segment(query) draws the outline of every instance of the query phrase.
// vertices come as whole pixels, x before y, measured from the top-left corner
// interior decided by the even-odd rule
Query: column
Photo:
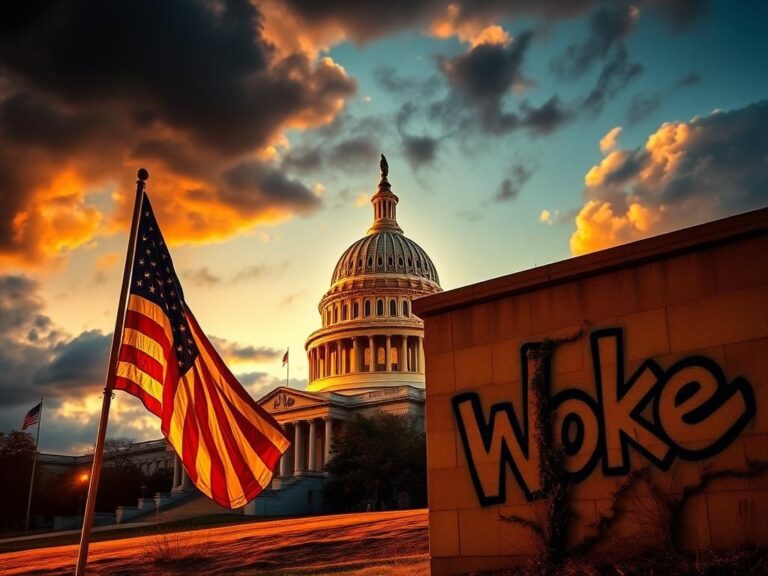
[[[351,362],[352,366],[350,371],[356,372],[360,372],[359,354],[358,341],[358,337],[353,337],[352,340],[353,347],[352,348],[352,355]]]
[[[392,371],[391,356],[391,336],[387,334],[386,338],[385,355],[385,369],[388,373]]]
[[[346,348],[344,340],[339,340],[338,344],[341,354],[341,374],[345,374],[348,372],[347,359]]]
[[[317,469],[316,449],[317,439],[317,423],[316,419],[309,420],[309,435],[308,466],[308,470],[313,471]]]
[[[329,348],[328,343],[324,343],[324,367],[323,372],[325,377],[330,376]]]
[[[424,372],[424,360],[423,341],[423,337],[418,337],[418,358],[417,362],[418,366],[418,372]]]
[[[329,416],[324,419],[325,423],[324,454],[324,458],[323,465],[326,466],[330,458],[332,443],[333,419]]]
[[[178,454],[174,453],[174,462],[173,475],[172,490],[179,489],[181,482],[181,469],[180,458]]]
[[[374,372],[375,370],[376,357],[374,343],[374,337],[369,335],[369,343],[370,357],[369,372]]]
[[[186,471],[182,467],[181,476],[181,486],[182,490],[189,490],[192,486],[191,481]]]
[[[401,338],[399,355],[398,359],[399,363],[399,369],[401,372],[405,372],[408,370],[407,363],[407,336],[403,335]]]
[[[304,443],[304,439],[302,431],[302,421],[296,421],[294,424],[294,474],[299,475],[304,468],[303,463]]]
[[[290,475],[290,469],[288,457],[290,449],[281,455],[280,464],[280,477],[286,477]],[[286,436],[288,435],[288,426],[287,424],[282,427]]]

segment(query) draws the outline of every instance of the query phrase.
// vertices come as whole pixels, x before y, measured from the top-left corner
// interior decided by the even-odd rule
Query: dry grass
[[[187,531],[91,543],[88,575],[144,576],[187,574],[263,576],[344,576],[354,574],[370,576],[421,576],[429,573],[427,522],[427,510],[350,514],[238,524],[197,531]],[[0,576],[72,574],[78,546],[70,545],[0,554]]]
[[[678,554],[654,550],[648,550],[631,556],[625,555],[615,558],[605,556],[579,559],[569,559],[561,567],[549,572],[555,576],[726,576],[730,575],[747,576],[765,576],[768,572],[768,550],[751,548],[724,551],[700,550],[687,554]],[[508,570],[481,572],[476,576],[540,576],[544,571],[540,565],[532,563],[524,567]]]

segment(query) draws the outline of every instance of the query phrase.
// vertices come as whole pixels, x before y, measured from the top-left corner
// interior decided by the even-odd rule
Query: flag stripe
[[[118,376],[115,381],[115,389],[122,390],[140,399],[146,408],[151,412],[160,418],[162,411],[161,403],[158,400],[147,393],[140,387],[132,381]]]
[[[215,383],[207,366],[201,361],[200,366],[204,381],[207,385],[210,397],[219,422],[223,424],[223,436],[232,459],[234,470],[238,477],[242,490],[240,496],[244,503],[248,500],[244,497],[255,490],[259,491],[269,485],[269,478],[264,482],[263,474],[265,470],[265,464],[253,447],[253,443],[247,433],[240,425],[236,416],[236,411],[232,410],[226,398]],[[267,443],[272,448],[272,443]]]
[[[173,341],[173,333],[171,324],[165,312],[159,306],[143,297],[133,294],[129,297],[128,310],[132,310],[140,313],[148,317],[163,328],[167,335],[169,341]]]
[[[249,468],[243,455],[237,446],[231,426],[221,405],[219,396],[204,364],[198,359],[196,366],[201,377],[201,383],[208,404],[212,409],[209,413],[212,435],[218,451],[224,456],[225,466],[224,474],[227,486],[228,498],[234,507],[236,501],[244,504],[243,495],[246,491],[252,491],[256,482],[252,472]]]
[[[162,396],[162,387],[161,383],[148,374],[139,369],[136,365],[130,363],[119,361],[117,367],[116,375],[134,383],[155,400],[160,401]]]
[[[254,418],[250,419],[256,429],[283,453],[290,446],[290,442],[284,434],[281,427],[273,417],[254,401],[241,385],[236,386],[221,386],[231,403],[237,407],[237,411],[246,414],[252,411],[256,412],[260,418]],[[195,317],[189,312],[187,316],[191,327],[193,336],[199,347],[201,355],[206,356],[205,363],[217,371],[217,379],[229,382],[236,380],[208,340],[204,337]]]
[[[122,342],[125,345],[131,346],[140,350],[152,357],[158,363],[162,366],[165,366],[167,359],[166,349],[153,338],[144,334],[143,332],[127,327],[124,330]],[[158,380],[162,381],[164,378],[164,369],[163,374]]]
[[[209,413],[197,366],[193,365],[191,371],[194,375],[192,382],[194,391],[193,406],[202,439],[204,443],[211,461],[211,467],[210,482],[212,499],[218,503],[225,502],[229,503],[226,480],[224,476],[223,464],[220,451],[215,449],[216,445],[210,429]]]
[[[135,330],[154,340],[162,348],[164,359],[169,357],[171,345],[170,344],[171,340],[164,328],[150,317],[148,317],[142,313],[132,310],[128,310],[126,315],[125,326],[127,328]]]
[[[272,469],[279,459],[282,453],[259,429],[248,421],[236,407],[226,393],[226,389],[222,389],[213,382],[214,378],[204,361],[201,365],[203,371],[203,375],[206,380],[211,382],[212,387],[216,390],[223,408],[227,413],[225,418],[220,421],[234,424],[231,429],[241,448],[245,453],[254,475],[262,488],[266,488],[269,483]],[[200,357],[205,361],[207,357],[203,352]]]
[[[124,364],[134,365],[140,370],[148,375],[156,381],[160,387],[164,376],[164,369],[162,364],[153,357],[142,350],[133,346],[124,343],[120,350],[119,357],[119,361]],[[158,400],[160,399],[162,392],[160,389]]]

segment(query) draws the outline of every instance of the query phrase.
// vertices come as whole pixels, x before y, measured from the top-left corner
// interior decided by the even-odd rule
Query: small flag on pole
[[[289,352],[287,349],[286,351],[282,358],[282,366],[285,367],[288,362],[289,358]]]
[[[270,485],[273,470],[290,444],[278,423],[251,398],[227,367],[200,327],[187,304],[169,252],[146,193],[142,200],[125,321],[116,370],[115,387],[138,397],[149,411],[161,418],[161,430],[179,455],[190,478],[198,489],[225,508],[241,507]]]
[[[34,425],[39,423],[40,419],[40,414],[42,405],[42,401],[36,406],[29,410],[25,416],[22,427],[22,431]]]

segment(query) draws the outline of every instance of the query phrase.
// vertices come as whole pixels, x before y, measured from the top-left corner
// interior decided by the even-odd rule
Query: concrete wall
[[[657,544],[664,537],[663,504],[679,499],[684,489],[704,483],[684,504],[674,542],[684,548],[709,547],[724,548],[746,544],[768,545],[768,474],[759,470],[768,460],[768,210],[762,210],[421,299],[413,311],[425,320],[426,406],[431,555],[433,576],[512,565],[537,552],[530,528],[504,519],[516,515],[539,523],[541,516],[536,494],[540,461],[532,429],[536,408],[531,383],[546,377],[558,407],[553,435],[558,447],[565,427],[570,506],[574,516],[568,533],[571,549],[593,536],[598,518],[614,514],[609,537],[599,534],[593,550],[611,550]],[[548,362],[524,348],[526,344],[559,339]],[[504,460],[503,444],[512,455]],[[514,436],[515,422],[523,434]]]

